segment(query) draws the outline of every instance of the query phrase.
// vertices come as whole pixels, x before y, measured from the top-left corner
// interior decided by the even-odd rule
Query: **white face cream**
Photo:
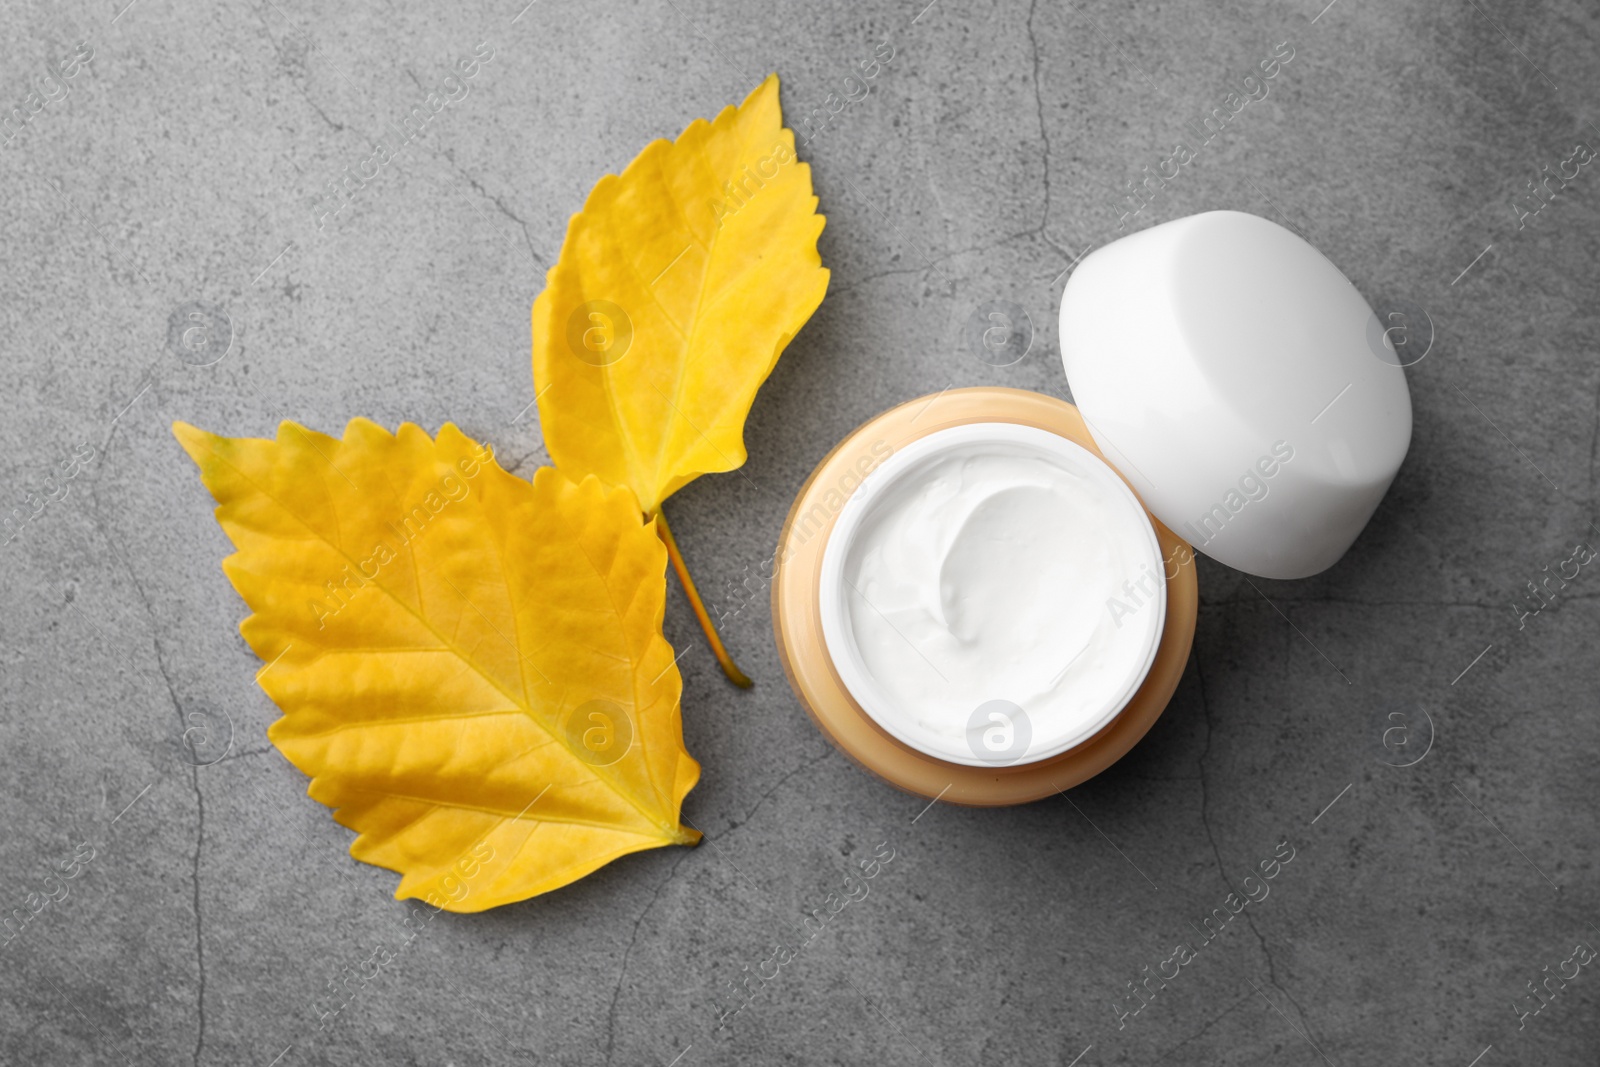
[[[1164,624],[1166,599],[1159,543],[1141,504],[1109,466],[1084,448],[1046,430],[1004,423],[976,423],[943,430],[914,441],[867,475],[841,512],[824,551],[820,587],[823,638],[841,679],[865,711],[893,737],[930,756],[972,766],[1004,765],[1050,758],[1087,739],[1108,724],[1134,693],[1150,668]]]

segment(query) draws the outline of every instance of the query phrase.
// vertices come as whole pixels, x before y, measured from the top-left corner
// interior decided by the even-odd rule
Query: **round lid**
[[[1344,554],[1371,516],[1407,453],[1412,423],[1408,386],[1394,346],[1369,305],[1338,269],[1311,244],[1276,223],[1240,211],[1215,211],[1171,221],[1111,243],[1086,257],[1074,271],[1062,296],[1060,331],[1064,365],[1074,400],[1103,454],[1133,485],[1152,514],[1201,552],[1247,573],[1269,578],[1299,578],[1328,569]]]

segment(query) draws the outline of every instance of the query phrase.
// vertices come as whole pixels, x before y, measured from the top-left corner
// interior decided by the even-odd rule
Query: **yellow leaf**
[[[698,779],[699,766],[683,749],[679,708],[681,680],[662,632],[665,550],[630,492],[588,479],[577,485],[549,467],[537,471],[531,484],[501,470],[490,453],[447,424],[436,441],[409,423],[395,435],[358,418],[339,440],[283,422],[276,441],[222,438],[181,423],[173,427],[218,503],[217,518],[237,549],[223,569],[252,611],[240,631],[267,665],[257,678],[284,714],[267,733],[280,752],[312,778],[309,793],[356,833],[352,856],[401,873],[396,898],[419,897],[455,911],[478,911],[558,888],[627,853],[700,839],[678,823],[681,800]]]
[[[793,131],[783,128],[775,74],[738,106],[726,108],[712,123],[697,119],[675,142],[652,141],[623,172],[601,178],[570,223],[560,256],[532,310],[532,360],[544,440],[555,465],[575,478],[594,474],[609,484],[632,487],[646,512],[701,473],[733,470],[746,460],[742,428],[755,394],[786,345],[819,305],[829,281],[815,246],[825,220],[816,213],[809,166],[795,159]]]

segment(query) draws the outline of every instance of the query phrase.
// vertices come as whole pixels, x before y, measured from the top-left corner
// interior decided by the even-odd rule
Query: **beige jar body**
[[[1150,516],[1163,559],[1166,588],[1165,618],[1153,661],[1143,681],[1111,721],[1091,737],[1050,758],[1007,766],[970,766],[941,759],[917,750],[892,736],[864,711],[841,679],[824,641],[820,605],[823,551],[844,503],[872,470],[912,442],[943,429],[975,423],[1011,423],[1053,432],[1103,459],[1075,406],[1050,396],[1020,390],[987,387],[956,390],[914,400],[879,415],[848,435],[819,465],[802,488],[785,523],[778,547],[772,597],[775,638],[791,685],[822,733],[857,763],[895,786],[920,795],[971,806],[1000,806],[1028,802],[1080,784],[1121,758],[1149,730],[1175,691],[1186,664],[1195,628],[1198,603],[1193,555],[1190,546]]]

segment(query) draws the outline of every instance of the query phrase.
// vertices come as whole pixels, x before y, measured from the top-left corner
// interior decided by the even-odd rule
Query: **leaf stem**
[[[656,521],[658,535],[664,544],[673,567],[678,576],[687,598],[706,637],[713,653],[728,679],[740,688],[751,688],[753,683],[734,662],[722,642],[693,581],[662,509],[658,506],[649,516]]]

